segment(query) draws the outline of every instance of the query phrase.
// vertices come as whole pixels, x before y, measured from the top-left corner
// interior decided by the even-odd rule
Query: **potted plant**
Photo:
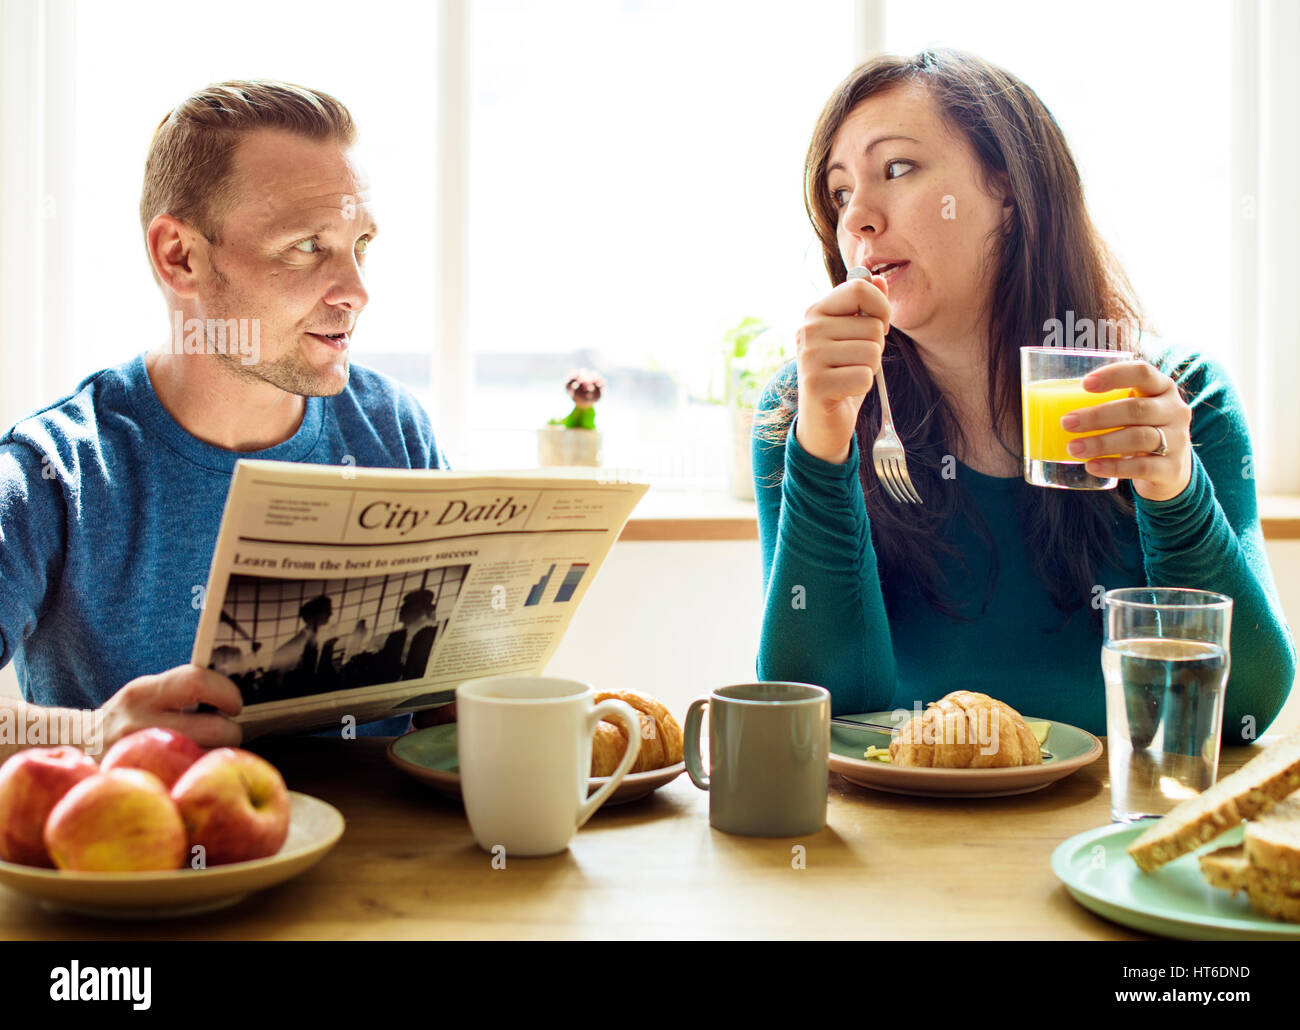
[[[732,458],[730,483],[732,495],[741,500],[754,500],[751,452],[751,439],[756,406],[766,384],[791,356],[782,337],[760,318],[748,316],[724,334],[722,349],[725,387],[724,400],[731,410]]]
[[[538,457],[540,466],[599,466],[601,453],[601,434],[595,427],[595,404],[600,400],[606,385],[602,376],[592,370],[580,369],[570,374],[564,386],[574,404],[572,410],[562,418],[552,419],[538,430]]]

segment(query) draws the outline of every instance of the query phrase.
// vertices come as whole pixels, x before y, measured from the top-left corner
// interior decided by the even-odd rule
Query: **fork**
[[[907,470],[905,452],[894,426],[886,386],[882,363],[881,369],[876,373],[875,382],[880,394],[882,413],[882,426],[872,446],[873,463],[878,477],[888,494],[898,503],[924,503],[913,485]],[[848,271],[847,279],[870,279],[871,273],[867,268],[859,266]]]

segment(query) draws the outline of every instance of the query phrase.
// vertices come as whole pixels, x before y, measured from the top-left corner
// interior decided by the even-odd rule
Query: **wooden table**
[[[301,738],[275,741],[260,749],[281,768],[290,787],[332,802],[348,820],[344,838],[320,864],[294,880],[207,916],[153,923],[102,922],[50,912],[0,886],[0,940],[591,938],[845,938],[1142,939],[1140,935],[1095,916],[1074,902],[1050,870],[1050,854],[1063,839],[1110,821],[1106,757],[1050,787],[1021,797],[959,801],[900,797],[858,788],[832,773],[826,829],[802,839],[764,839],[733,836],[709,827],[707,796],[684,775],[646,800],[599,810],[564,854],[540,859],[509,858],[502,870],[474,842],[461,807],[394,769],[385,758],[385,740]],[[1237,768],[1258,751],[1259,746],[1223,749],[1220,775]]]

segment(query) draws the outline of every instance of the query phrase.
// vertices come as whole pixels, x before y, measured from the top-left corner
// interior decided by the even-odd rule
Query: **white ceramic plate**
[[[286,881],[318,862],[338,842],[346,823],[337,809],[322,800],[290,791],[291,821],[288,839],[276,855],[252,861],[215,866],[203,870],[185,869],[165,872],[87,873],[53,870],[0,862],[0,882],[10,889],[36,899],[48,906],[95,917],[131,919],[159,919],[199,914],[236,904],[250,893]]]

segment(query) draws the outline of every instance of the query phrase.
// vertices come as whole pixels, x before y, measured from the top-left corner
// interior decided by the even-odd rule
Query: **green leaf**
[[[753,340],[770,330],[769,326],[762,320],[753,316],[746,316],[742,321],[724,334],[724,347],[729,353],[729,357],[740,359],[745,357]]]

